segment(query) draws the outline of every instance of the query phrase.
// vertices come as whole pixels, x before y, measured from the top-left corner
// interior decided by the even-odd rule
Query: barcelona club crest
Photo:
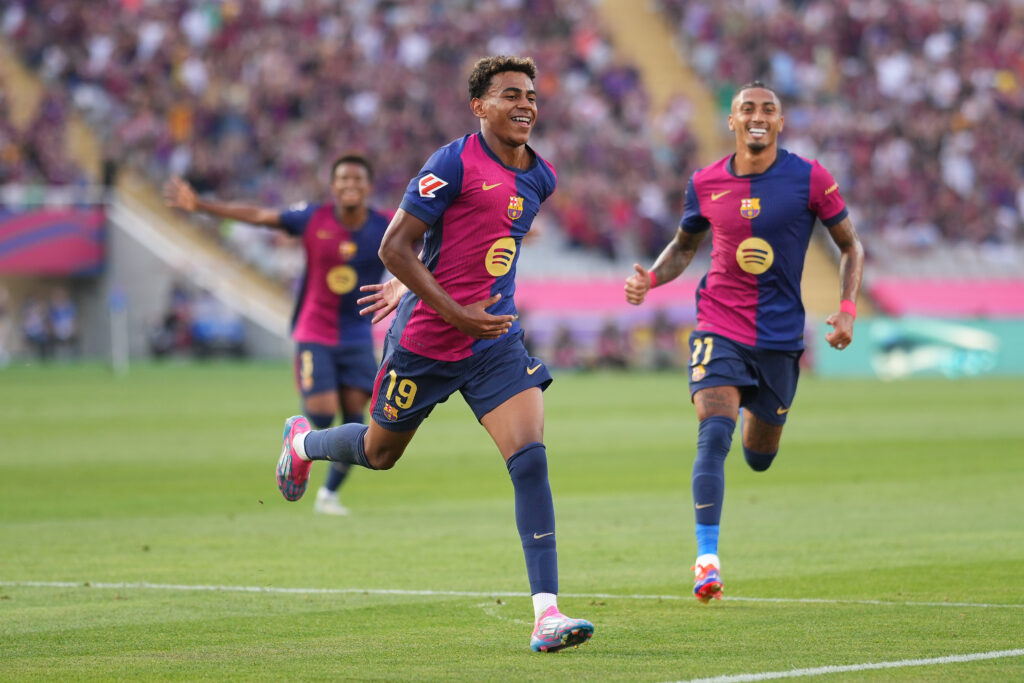
[[[740,210],[741,216],[748,219],[752,219],[759,215],[761,207],[760,206],[760,198],[743,198],[740,203]]]
[[[697,365],[692,368],[691,374],[691,381],[698,382],[702,380],[706,375],[706,368],[702,365]]]
[[[515,220],[519,218],[523,214],[524,206],[524,198],[520,196],[511,196],[507,211],[507,213],[510,219]]]
[[[357,254],[358,246],[355,242],[349,241],[342,241],[339,245],[339,255],[345,262],[350,260]]]
[[[398,419],[398,409],[389,403],[384,403],[383,407],[383,411],[387,420],[394,421]]]

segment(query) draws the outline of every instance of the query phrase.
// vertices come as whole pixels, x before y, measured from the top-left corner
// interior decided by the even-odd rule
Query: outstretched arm
[[[179,208],[189,212],[201,212],[224,218],[236,220],[251,224],[277,228],[283,227],[280,220],[280,211],[244,204],[231,204],[212,200],[208,200],[198,197],[191,185],[180,178],[174,177],[165,184],[163,194],[166,205],[175,208]]]
[[[826,335],[826,341],[833,347],[840,350],[844,349],[852,342],[856,303],[862,280],[864,261],[864,250],[851,220],[848,217],[829,229],[831,237],[841,252],[839,269],[840,283],[840,311],[831,315],[826,319],[826,323],[834,328]]]
[[[688,233],[680,228],[675,236],[658,257],[655,263],[649,271],[638,264],[634,264],[635,273],[627,278],[624,289],[627,302],[634,305],[642,304],[647,293],[656,284],[664,284],[681,275],[691,262],[707,231],[696,233]]]
[[[465,334],[478,339],[494,339],[508,332],[515,318],[511,315],[490,315],[485,309],[498,301],[501,295],[497,294],[486,299],[463,306],[453,299],[440,285],[418,256],[417,247],[429,227],[426,223],[400,208],[387,228],[380,247],[379,255],[386,268],[404,285],[441,316],[448,323]]]

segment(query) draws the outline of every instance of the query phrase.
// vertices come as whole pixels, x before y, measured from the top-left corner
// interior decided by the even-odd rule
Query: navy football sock
[[[744,446],[743,450],[746,461],[752,470],[760,472],[767,470],[771,465],[778,451],[768,454],[754,451]]]
[[[351,466],[344,463],[336,462],[328,469],[324,485],[324,488],[332,492],[337,492],[347,477]],[[343,413],[342,418],[343,423],[348,424],[357,423],[361,424],[364,418],[362,414],[353,414]],[[330,417],[326,426],[329,426],[330,422],[334,417]]]
[[[363,438],[369,427],[356,423],[350,423],[323,430],[311,431],[306,435],[304,443],[305,453],[310,460],[324,460],[374,469],[366,459]]]
[[[351,465],[338,462],[333,462],[328,469],[325,481],[323,487],[329,491],[334,492],[338,491],[348,475]]]
[[[516,524],[522,542],[530,585],[531,594],[542,593],[558,594],[558,579],[554,508],[548,477],[546,451],[544,443],[534,442],[516,451],[506,463],[514,487]]]
[[[331,426],[334,420],[334,414],[317,414],[307,413],[308,420],[314,429],[325,429]]]
[[[730,449],[736,421],[724,416],[713,416],[704,419],[699,423],[697,450],[692,472],[692,490],[697,524],[719,526],[724,496],[724,463]]]

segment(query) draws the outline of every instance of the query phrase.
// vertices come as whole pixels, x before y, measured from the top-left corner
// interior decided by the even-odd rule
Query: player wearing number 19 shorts
[[[804,343],[805,317],[800,288],[806,252],[817,221],[825,226],[840,252],[840,310],[825,321],[835,329],[825,336],[828,343],[840,351],[851,342],[864,253],[836,182],[824,167],[778,147],[777,138],[785,123],[778,94],[759,81],[740,87],[733,99],[728,122],[736,140],[736,152],[694,173],[688,185],[680,229],[649,271],[638,264],[624,286],[628,303],[641,304],[650,288],[677,278],[691,261],[706,233],[713,233],[711,266],[697,288],[697,328],[690,336],[689,386],[699,421],[697,450],[692,476],[698,554],[695,566],[694,596],[705,603],[722,595],[718,542],[724,492],[724,462],[729,450],[741,406],[744,410],[742,437],[745,460],[756,472],[768,469],[778,451],[782,430],[794,401]]]
[[[346,425],[312,432],[300,417],[287,420],[277,471],[279,486],[287,499],[301,493],[311,460],[343,462],[378,470],[394,467],[420,425],[436,405],[459,391],[504,458],[514,488],[516,525],[521,538],[534,609],[534,627],[529,644],[534,651],[551,652],[588,641],[594,631],[591,622],[564,616],[557,607],[558,578],[554,508],[547,470],[542,392],[552,381],[547,367],[524,348],[515,302],[515,277],[521,244],[541,206],[556,188],[556,171],[526,144],[538,114],[534,62],[528,58],[490,57],[478,61],[469,79],[470,110],[480,123],[480,132],[459,138],[435,152],[411,182],[382,242],[380,255],[396,279],[382,285],[363,288],[374,293],[361,300],[376,321],[396,310],[373,390],[369,427]]]

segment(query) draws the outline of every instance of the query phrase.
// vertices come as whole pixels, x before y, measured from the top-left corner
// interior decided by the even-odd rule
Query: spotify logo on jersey
[[[774,253],[770,244],[763,239],[752,237],[741,242],[736,252],[736,257],[738,264],[743,271],[756,275],[766,272],[772,265],[774,258]]]
[[[338,266],[331,269],[326,276],[326,283],[330,291],[338,295],[346,294],[354,289],[358,280],[358,276],[355,270],[349,266]]]
[[[489,274],[495,277],[502,276],[509,272],[513,262],[516,251],[516,247],[515,240],[510,237],[504,237],[499,239],[491,246],[486,255],[485,266]]]

